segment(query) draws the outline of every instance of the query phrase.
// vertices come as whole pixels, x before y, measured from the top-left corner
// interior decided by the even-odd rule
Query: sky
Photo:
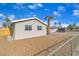
[[[7,17],[11,19],[12,20],[16,20],[24,18],[36,17],[40,19],[41,20],[46,23],[47,21],[45,18],[45,16],[52,16],[53,18],[51,20],[51,26],[54,25],[55,22],[62,22],[60,23],[64,26],[67,26],[69,24],[73,24],[74,23],[79,24],[79,4],[77,3],[0,3],[0,28],[2,26],[2,22],[3,22],[5,17]]]

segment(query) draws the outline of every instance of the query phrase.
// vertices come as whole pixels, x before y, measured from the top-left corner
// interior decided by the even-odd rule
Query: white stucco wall
[[[27,21],[23,22],[15,23],[15,40],[23,39],[26,38],[30,38],[40,36],[46,35],[46,26],[38,21],[36,20],[30,20],[32,21]],[[30,31],[25,31],[25,25],[32,25],[32,30]],[[40,25],[42,26],[42,30],[37,30],[37,26],[41,26]]]
[[[57,32],[57,29],[51,29],[53,30],[49,30],[52,32]]]

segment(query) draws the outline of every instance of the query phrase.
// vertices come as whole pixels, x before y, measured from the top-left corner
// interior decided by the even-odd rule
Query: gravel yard
[[[62,41],[66,40],[72,36],[71,34],[68,33],[52,33],[53,34],[47,35],[47,36],[42,36],[42,37],[35,37],[35,38],[23,39],[23,40],[14,40],[9,42],[5,39],[5,37],[0,37],[0,55],[14,55],[15,56],[15,55],[18,55],[19,56],[19,55],[25,56],[26,55],[28,56],[28,55],[37,55],[43,52],[47,53],[47,52],[45,52],[46,49],[50,48],[58,44],[58,43],[61,43]],[[43,53],[44,54],[44,53]]]

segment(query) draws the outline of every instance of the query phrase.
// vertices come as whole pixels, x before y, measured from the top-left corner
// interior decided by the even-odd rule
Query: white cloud
[[[79,16],[79,10],[78,9],[74,9],[76,10],[73,10],[73,15],[75,16]]]
[[[0,17],[3,18],[5,18],[4,14],[0,13]]]
[[[54,11],[53,14],[55,16],[60,16],[62,15],[58,13],[60,12]]]
[[[46,8],[43,10],[47,11],[51,11],[49,9]]]
[[[57,23],[61,21],[58,20],[51,20],[51,26],[55,26],[55,21]]]
[[[32,12],[31,12],[26,16],[29,17],[36,17],[37,15]]]
[[[43,5],[39,3],[38,2],[37,6],[42,7]]]
[[[39,3],[34,3],[36,4],[29,5],[27,6],[31,9],[36,9],[42,7],[43,7],[43,5]]]
[[[33,14],[32,17],[36,17],[38,15]]]
[[[11,19],[11,20],[15,19],[15,15],[8,15],[7,17]],[[0,17],[4,19],[5,19],[6,16],[4,14],[0,13]]]
[[[15,19],[15,15],[8,15],[8,18],[11,20]],[[5,19],[5,18],[4,14],[1,14],[0,12],[0,17],[4,19]],[[0,20],[0,27],[2,27],[2,24],[3,20]]]
[[[7,17],[11,20],[15,19],[15,15],[10,15]]]
[[[36,6],[32,5],[27,6],[31,9],[36,9]]]
[[[54,26],[58,27],[59,26],[58,23],[61,22],[62,27],[66,27],[70,24],[63,23],[59,20],[51,20],[51,26]],[[57,23],[57,25],[54,24]]]
[[[64,6],[60,6],[56,9],[58,9],[58,11],[65,11],[65,7]]]
[[[69,24],[61,24],[63,28],[64,27],[68,27]]]
[[[79,23],[75,24],[78,26],[79,26]]]
[[[13,8],[16,9],[23,9],[27,7],[22,4],[24,3],[15,3],[17,4],[13,5]]]
[[[55,21],[57,23],[56,27],[60,26],[57,24],[61,21],[55,20],[53,21],[52,21],[51,25],[54,26],[55,26]],[[64,27],[66,27],[70,24],[64,24],[66,23],[62,24],[61,22],[61,26]]]

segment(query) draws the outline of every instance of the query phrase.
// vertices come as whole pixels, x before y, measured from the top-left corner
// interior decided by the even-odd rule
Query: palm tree
[[[47,23],[48,24],[47,27],[47,35],[50,34],[50,22],[52,18],[52,16],[47,16],[44,18],[48,20]]]

